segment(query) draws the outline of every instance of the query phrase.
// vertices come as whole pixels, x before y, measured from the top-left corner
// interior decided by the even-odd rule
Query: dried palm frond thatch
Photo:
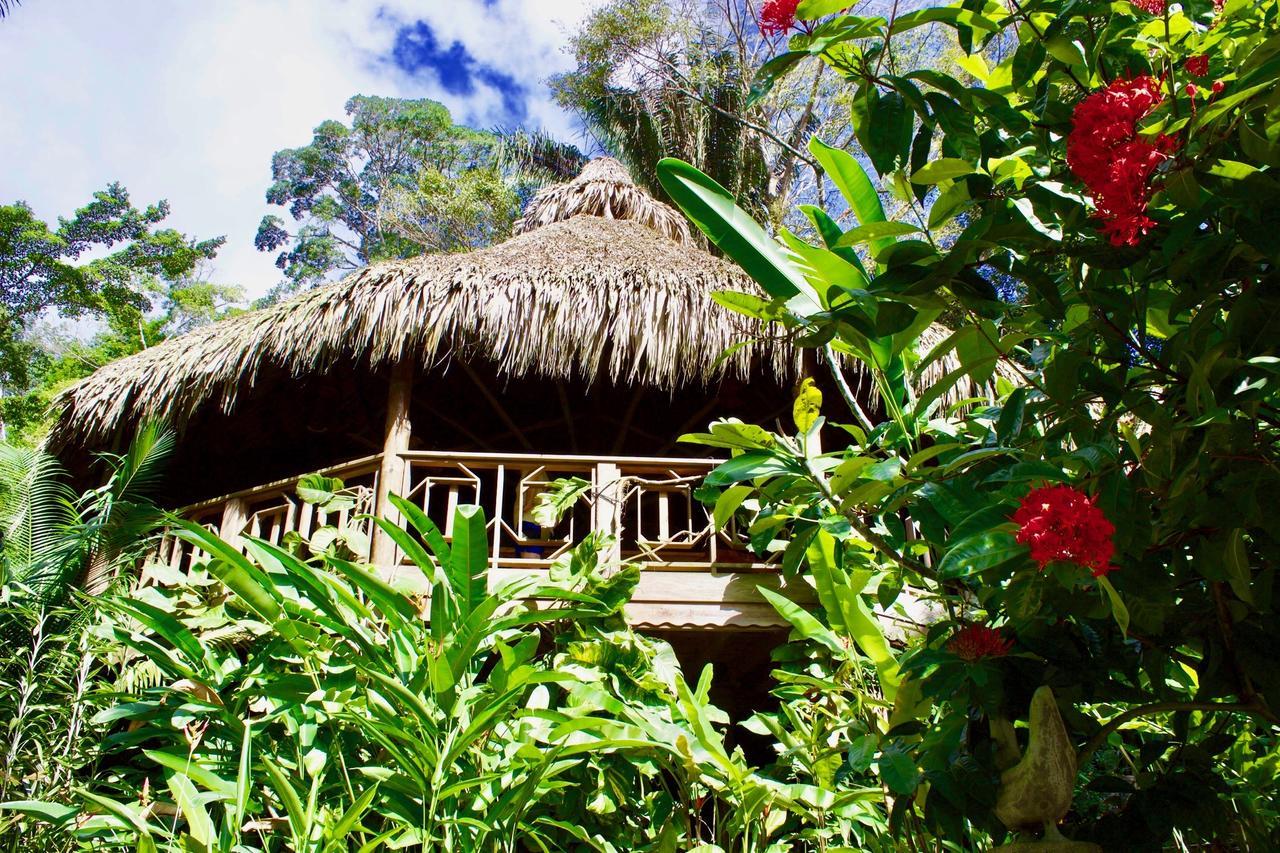
[[[692,245],[693,241],[686,219],[678,211],[655,199],[634,183],[626,169],[619,161],[611,158],[598,158],[590,162],[574,180],[545,188],[537,193],[514,228],[516,234],[526,233],[547,225],[581,215],[636,221],[649,227],[666,237],[682,245]]]
[[[636,222],[579,215],[476,252],[380,263],[355,272],[341,282],[306,292],[280,305],[222,320],[103,367],[62,394],[56,402],[63,409],[50,438],[50,446],[103,439],[121,422],[159,418],[180,426],[198,407],[214,402],[230,412],[242,390],[252,387],[264,367],[278,364],[297,376],[324,372],[342,359],[364,359],[376,367],[412,355],[424,364],[453,355],[488,357],[505,374],[648,385],[668,389],[706,382],[727,372],[746,378],[755,362],[783,376],[794,373],[798,354],[780,343],[753,344],[718,362],[725,348],[752,335],[751,322],[714,303],[708,295],[715,290],[755,290],[754,284],[736,267],[690,246],[683,246]]]

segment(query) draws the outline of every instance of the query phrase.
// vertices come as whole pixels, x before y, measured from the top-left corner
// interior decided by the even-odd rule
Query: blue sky
[[[567,33],[598,0],[222,0],[212,3],[189,0],[26,0],[0,22],[0,60],[12,73],[0,89],[0,203],[23,199],[45,218],[69,213],[111,180],[123,182],[139,205],[167,197],[172,207],[171,224],[198,237],[226,234],[227,242],[214,266],[214,278],[260,295],[279,279],[270,253],[258,253],[251,243],[259,218],[270,210],[263,199],[273,151],[307,143],[312,128],[324,119],[343,117],[342,104],[354,93],[435,98],[450,107],[457,120],[479,127],[522,124],[583,144],[568,117],[550,102],[543,80],[571,63],[563,49]]]

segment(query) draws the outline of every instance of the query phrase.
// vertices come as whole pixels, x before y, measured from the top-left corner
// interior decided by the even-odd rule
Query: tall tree
[[[131,203],[126,188],[114,182],[68,219],[59,217],[56,229],[38,218],[24,201],[0,206],[0,397],[32,385],[31,366],[39,360],[38,346],[27,335],[35,322],[50,311],[65,317],[108,316],[149,310],[147,287],[156,280],[177,281],[189,276],[199,263],[213,258],[225,239],[194,240],[174,229],[156,227],[168,216],[169,206],[164,200],[140,210]],[[81,257],[92,254],[99,256],[81,263]]]
[[[551,86],[559,103],[573,112],[600,145],[626,163],[636,178],[658,197],[666,198],[654,168],[661,157],[676,157],[691,163],[729,189],[748,210],[774,228],[784,224],[796,231],[811,228],[800,205],[836,206],[835,214],[842,219],[838,197],[827,192],[821,167],[806,146],[813,136],[839,147],[859,146],[853,128],[850,93],[841,87],[833,70],[813,56],[812,26],[779,19],[797,11],[797,3],[780,0],[610,0],[587,16],[569,43],[577,64],[573,70],[552,78]],[[926,27],[898,35],[875,56],[847,58],[892,73],[897,66],[937,68],[945,48],[941,31]],[[863,0],[846,4],[853,11],[890,17],[920,5],[920,0]]]
[[[775,54],[775,43],[759,34],[750,0],[613,0],[590,14],[570,42],[577,67],[550,81],[559,104],[575,113],[600,145],[624,161],[639,181],[660,197],[666,195],[657,180],[655,165],[663,156],[675,156],[695,164],[733,192],[755,214],[778,223],[782,211],[815,188],[816,170],[803,145],[809,135],[825,128],[828,136],[848,135],[848,110],[834,98],[834,78],[814,62],[806,75],[796,75],[760,100],[753,100],[751,90],[755,67]]]
[[[5,440],[22,445],[35,445],[43,435],[50,423],[50,404],[59,391],[111,361],[131,355],[171,337],[243,311],[246,297],[243,288],[211,282],[199,268],[177,280],[158,278],[140,281],[136,288],[147,304],[116,306],[104,315],[102,326],[87,338],[65,335],[49,324],[37,324],[23,335],[21,353],[14,353],[26,378],[25,384],[12,386],[0,401],[0,420],[5,426]]]
[[[515,193],[503,184],[496,163],[497,135],[455,124],[448,110],[437,102],[356,95],[345,104],[350,125],[332,119],[319,124],[309,145],[278,151],[272,159],[273,183],[265,195],[270,204],[286,207],[295,226],[291,231],[282,215],[264,215],[254,243],[261,251],[279,251],[276,262],[294,288],[312,285],[335,273],[382,259],[410,257],[428,251],[456,251],[478,247],[505,236],[518,212]]]

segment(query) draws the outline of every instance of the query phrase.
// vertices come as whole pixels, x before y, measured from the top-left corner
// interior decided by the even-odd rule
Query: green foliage
[[[201,262],[213,258],[225,239],[194,240],[172,229],[156,228],[169,214],[168,203],[161,201],[142,210],[134,207],[125,188],[113,183],[69,219],[60,219],[56,229],[35,217],[30,207],[22,201],[0,206],[0,389],[25,389],[39,379],[30,373],[36,347],[25,337],[33,322],[47,311],[66,317],[114,315],[150,307],[142,286],[159,279],[174,281],[187,277]],[[16,409],[6,401],[4,415],[13,415]],[[98,255],[93,260],[78,263],[85,254]]]
[[[96,691],[102,671],[94,656],[88,621],[78,608],[46,608],[24,596],[21,591],[7,585],[0,593],[0,716],[5,721],[0,748],[3,752],[0,774],[0,800],[29,801],[31,812],[40,814],[40,821],[29,820],[15,811],[0,813],[0,849],[7,851],[37,850],[58,851],[74,849],[74,843],[59,827],[75,809],[61,804],[73,796],[72,790],[79,780],[92,777],[96,769],[97,740],[86,721],[107,704],[107,698]]]
[[[294,287],[312,285],[336,271],[352,269],[377,260],[411,257],[425,252],[470,250],[505,237],[518,211],[516,194],[497,170],[497,136],[454,124],[448,110],[437,102],[356,95],[345,104],[350,126],[334,119],[319,124],[310,145],[276,152],[272,161],[273,183],[266,195],[268,203],[285,207],[298,227],[290,232],[281,216],[267,215],[261,221],[254,244],[262,251],[280,250],[276,263]]]
[[[407,845],[438,849],[680,849],[778,833],[790,809],[830,808],[830,798],[812,786],[772,784],[723,745],[724,716],[708,703],[709,670],[692,689],[684,682],[670,647],[627,630],[620,613],[640,575],[635,567],[602,564],[599,537],[590,537],[560,559],[543,582],[520,582],[487,591],[486,521],[476,507],[460,507],[449,541],[411,504],[396,500],[407,528],[377,521],[410,558],[430,590],[421,597],[330,551],[304,559],[261,540],[248,539],[245,555],[196,525],[176,521],[176,532],[204,555],[188,569],[151,566],[147,583],[127,596],[106,598],[100,654],[119,675],[102,674],[106,706],[88,722],[102,743],[101,771],[55,791],[57,798],[11,797],[0,813],[25,828],[86,845],[136,844],[140,849],[341,850]],[[338,501],[342,484],[310,477],[305,486],[309,500]]]
[[[124,455],[103,455],[110,471],[105,484],[74,497],[66,483],[67,476],[55,458],[42,451],[0,444],[0,587],[16,587],[39,604],[66,605],[73,584],[82,586],[94,594],[101,593],[122,570],[129,569],[150,549],[163,515],[152,501],[174,444],[173,433],[153,423],[140,429]]]
[[[1274,762],[1280,688],[1264,652],[1278,636],[1273,578],[1280,534],[1266,498],[1277,488],[1276,274],[1273,100],[1280,71],[1280,3],[1187,3],[1155,18],[1126,3],[1103,8],[1051,1],[1024,7],[992,3],[917,10],[890,20],[826,12],[789,46],[818,57],[843,78],[854,101],[853,130],[886,189],[912,214],[909,223],[886,223],[857,159],[832,147],[813,148],[859,221],[841,224],[820,210],[809,211],[824,243],[818,247],[782,232],[783,247],[766,246],[730,193],[682,163],[663,162],[659,173],[695,223],[773,296],[773,302],[720,301],[796,336],[862,361],[874,377],[879,400],[869,413],[850,397],[849,448],[822,453],[821,420],[796,437],[721,422],[691,440],[731,449],[735,457],[710,476],[702,495],[746,526],[754,549],[812,577],[823,609],[816,615],[776,599],[811,654],[829,658],[823,674],[845,666],[852,648],[879,673],[886,700],[898,682],[894,707],[865,731],[839,732],[852,773],[872,768],[897,798],[887,820],[894,837],[982,844],[1005,835],[992,810],[1001,769],[999,731],[1025,715],[1034,689],[1051,684],[1083,765],[1068,832],[1120,849],[1158,849],[1176,835],[1184,843],[1230,840],[1244,850],[1274,847],[1274,792],[1250,785],[1246,768]],[[1134,246],[1111,246],[1065,156],[1075,102],[1123,72],[1161,78],[1164,97],[1137,132],[1172,136],[1177,147],[1150,179],[1152,233]],[[1100,579],[1070,562],[1035,563],[1010,516],[1032,487],[1063,482],[1085,492],[1114,525],[1114,572]],[[955,32],[961,75],[880,63],[896,37],[926,23]],[[896,652],[860,638],[861,613],[874,606],[919,627]],[[945,308],[962,324],[922,356],[913,347],[921,329]],[[1013,651],[991,644],[979,653],[951,639],[974,622],[995,627]],[[992,397],[943,403],[961,380],[994,385]],[[784,694],[796,720],[822,700]],[[781,62],[760,70],[761,90],[787,75]],[[1209,75],[1193,79],[1183,62],[1208,55]]]

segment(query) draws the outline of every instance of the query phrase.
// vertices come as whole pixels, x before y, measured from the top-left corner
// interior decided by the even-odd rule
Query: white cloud
[[[462,120],[484,127],[496,124],[502,115],[500,94],[483,86],[467,99],[447,94],[428,76],[411,77],[383,60],[395,39],[393,20],[426,20],[444,45],[460,40],[478,61],[515,78],[530,91],[529,120],[567,139],[573,130],[568,118],[551,103],[541,81],[570,62],[562,49],[566,31],[600,0],[502,0],[492,7],[479,0],[324,0],[225,0],[217,3],[134,0],[126,3],[85,0],[27,0],[0,23],[0,54],[7,69],[23,69],[0,85],[0,203],[23,198],[44,218],[66,215],[112,179],[122,182],[139,205],[167,197],[173,211],[168,223],[197,237],[228,236],[215,266],[216,277],[260,295],[280,278],[269,253],[256,252],[251,242],[259,217],[270,210],[263,200],[273,151],[306,143],[319,121],[341,117],[344,102],[354,93],[438,98]]]

